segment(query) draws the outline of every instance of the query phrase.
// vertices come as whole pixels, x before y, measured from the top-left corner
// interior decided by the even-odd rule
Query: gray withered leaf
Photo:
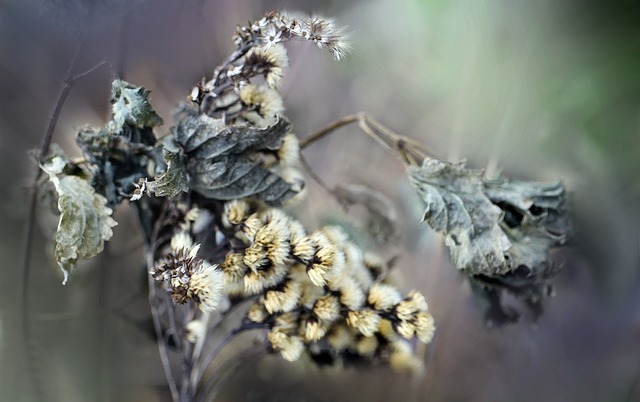
[[[148,168],[150,159],[159,165],[163,164],[162,156],[155,150],[156,138],[152,128],[156,125],[161,124],[162,120],[152,108],[149,102],[150,91],[144,88],[134,86],[124,81],[116,79],[112,84],[112,120],[102,129],[87,127],[82,128],[79,132],[76,140],[87,160],[91,163],[93,175],[90,182],[93,187],[107,198],[110,207],[114,207],[131,194],[135,189],[135,184],[140,178],[148,176]]]
[[[186,110],[174,130],[175,139],[182,149],[185,166],[189,179],[190,188],[208,198],[220,200],[228,200],[249,197],[260,200],[272,205],[279,205],[297,194],[292,185],[284,180],[274,171],[266,167],[265,157],[272,155],[282,146],[283,138],[290,130],[290,122],[280,115],[274,124],[265,128],[258,128],[250,126],[225,126],[220,120]]]
[[[435,230],[443,234],[453,262],[456,267],[470,274],[501,275],[512,269],[505,256],[512,245],[508,238],[499,225],[503,214],[499,207],[493,204],[484,194],[481,172],[467,169],[464,162],[454,164],[426,157],[421,166],[407,166],[407,174],[410,182],[426,203],[426,208],[423,219]]]
[[[500,278],[501,284],[510,289],[522,289],[538,284],[540,289],[545,279],[551,275],[550,249],[563,244],[570,227],[568,215],[565,205],[565,188],[560,182],[549,184],[501,178],[494,180],[484,180],[480,171],[465,169],[464,163],[454,164],[426,158],[421,167],[407,167],[410,180],[427,204],[425,219],[433,228],[446,236],[454,265],[472,275],[483,275],[487,277]]]
[[[107,201],[105,197],[95,192],[94,188],[85,180],[77,176],[70,175],[59,178],[65,166],[65,162],[62,158],[54,157],[41,168],[49,175],[58,195],[58,209],[60,213],[59,221],[54,238],[55,244],[54,254],[57,262],[64,274],[63,284],[65,284],[71,272],[79,260],[86,260],[95,256],[103,250],[104,242],[110,239],[113,233],[111,228],[118,223],[111,218],[112,210],[106,206]]]
[[[173,197],[182,192],[187,192],[189,189],[188,177],[180,154],[180,150],[172,143],[173,137],[166,137],[162,143],[163,147],[163,156],[167,166],[165,172],[155,178],[154,181],[148,181],[147,186],[150,192],[155,193],[156,196],[165,197]]]
[[[163,120],[153,109],[149,101],[150,91],[143,87],[138,87],[119,79],[115,79],[112,84],[112,95],[111,99],[113,118],[114,131],[119,131],[121,127],[127,124],[140,128],[151,128],[163,124]]]
[[[376,242],[385,243],[392,241],[397,238],[398,232],[397,228],[398,220],[398,214],[393,204],[385,195],[366,185],[354,184],[346,184],[342,185],[337,185],[333,192],[340,203],[345,209],[353,205],[358,204],[363,205],[366,209],[368,213],[367,222],[367,231]]]
[[[561,182],[551,183],[545,183],[500,178],[485,182],[484,186],[487,197],[504,211],[504,218],[501,222],[501,226],[513,244],[509,252],[512,267],[516,269],[520,268],[534,275],[541,275],[550,268],[549,249],[563,244],[570,229],[570,224],[565,202],[565,189]]]

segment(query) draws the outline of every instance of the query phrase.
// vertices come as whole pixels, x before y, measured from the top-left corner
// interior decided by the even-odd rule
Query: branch
[[[398,134],[383,125],[376,120],[363,112],[353,115],[348,115],[309,135],[300,141],[300,150],[304,149],[322,138],[334,132],[344,126],[357,122],[362,131],[377,142],[381,146],[395,157],[405,164],[414,165],[420,165],[421,161],[429,154],[434,154],[423,147],[424,146],[409,138]]]
[[[179,396],[175,379],[171,367],[166,343],[164,339],[161,325],[160,314],[158,309],[157,302],[159,299],[156,292],[156,284],[154,278],[148,273],[149,291],[149,300],[159,352],[165,375],[169,386],[173,401],[179,401]],[[153,266],[154,260],[152,247],[147,252],[147,266],[148,270]]]
[[[33,237],[35,218],[35,210],[37,202],[38,190],[38,182],[43,172],[38,168],[31,186],[32,192],[30,200],[28,218],[27,217],[25,236],[23,242],[24,247],[23,254],[22,276],[19,286],[19,305],[20,310],[19,315],[22,322],[22,326],[24,339],[25,355],[28,366],[28,374],[33,383],[37,399],[41,399],[39,388],[39,382],[34,373],[32,350],[31,349],[31,331],[29,319],[29,296],[28,292],[29,288],[31,253],[31,248]],[[41,164],[49,149],[58,119],[62,109],[73,83],[72,74],[84,44],[84,37],[79,44],[72,58],[62,82],[61,86],[49,119],[48,125],[43,136],[42,143],[38,157],[38,163]]]
[[[333,132],[342,127],[350,124],[356,122],[360,121],[362,114],[357,114],[355,115],[349,115],[342,118],[315,132],[300,140],[299,145],[301,150],[312,144],[318,140]]]

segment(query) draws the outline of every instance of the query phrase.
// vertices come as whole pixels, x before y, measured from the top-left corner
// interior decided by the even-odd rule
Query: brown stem
[[[300,141],[300,149],[303,149],[340,128],[351,123],[357,122],[362,131],[370,137],[405,165],[419,165],[427,157],[429,152],[419,143],[407,137],[398,134],[389,129],[365,113],[358,113],[358,114],[346,116],[311,134]]]
[[[349,115],[342,118],[315,132],[309,135],[300,141],[299,145],[301,150],[312,144],[318,140],[340,128],[347,125],[352,123],[357,122],[361,119],[362,114],[357,114],[355,115]]]
[[[158,309],[159,298],[156,291],[156,284],[154,279],[149,273],[148,277],[149,287],[149,300],[153,321],[161,362],[164,370],[166,380],[169,386],[173,401],[179,401],[179,395],[174,375],[172,371],[165,339],[163,335],[159,307]],[[153,251],[148,249],[147,256],[147,268],[149,269],[153,267],[154,262]]]

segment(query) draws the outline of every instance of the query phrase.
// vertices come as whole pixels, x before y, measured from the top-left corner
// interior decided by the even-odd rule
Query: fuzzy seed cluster
[[[226,290],[230,296],[243,297],[258,295],[257,300],[248,309],[246,319],[254,323],[262,323],[269,328],[268,339],[272,347],[288,360],[297,360],[305,351],[311,354],[328,353],[338,360],[345,355],[388,361],[396,368],[416,368],[407,340],[415,338],[427,344],[431,341],[434,330],[433,318],[428,312],[426,301],[420,293],[413,292],[405,297],[379,274],[384,271],[379,260],[365,254],[351,242],[343,231],[336,227],[326,227],[308,234],[301,223],[279,210],[252,201],[236,200],[226,203],[222,221],[235,245],[220,265]]]
[[[197,256],[200,245],[194,244],[187,232],[181,231],[172,238],[169,253],[149,271],[153,278],[161,282],[172,298],[175,303],[182,304],[192,301],[196,303],[203,312],[210,312],[215,310],[219,305],[224,292],[223,272],[216,267]]]

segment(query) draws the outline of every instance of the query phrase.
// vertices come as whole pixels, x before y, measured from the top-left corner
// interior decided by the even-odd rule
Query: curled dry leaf
[[[143,87],[139,87],[132,85],[125,81],[117,79],[112,82],[112,96],[111,100],[113,117],[113,125],[115,130],[119,130],[127,124],[140,128],[149,128],[164,124],[163,120],[155,111],[152,107],[149,101],[150,91]]]
[[[91,185],[108,199],[109,206],[113,208],[125,198],[129,198],[135,189],[135,184],[139,179],[148,176],[148,160],[153,160],[159,165],[163,164],[161,156],[153,150],[157,140],[152,128],[162,123],[162,120],[151,107],[148,97],[151,92],[142,87],[137,87],[121,80],[115,80],[112,85],[112,95],[111,99],[113,120],[109,121],[104,129],[98,129],[91,127],[86,127],[80,130],[77,141],[92,169]]]
[[[70,273],[78,261],[92,258],[103,250],[104,242],[112,237],[112,227],[118,225],[111,217],[112,210],[106,206],[106,198],[96,193],[92,186],[85,180],[76,176],[66,176],[62,178],[57,178],[64,168],[64,164],[57,156],[41,168],[49,175],[58,195],[58,208],[60,216],[55,236],[55,258],[64,275],[63,285],[67,280]]]
[[[564,244],[567,234],[570,230],[570,225],[565,205],[565,189],[561,182],[551,183],[541,183],[501,178],[493,181],[486,181],[484,186],[486,195],[492,202],[503,210],[504,216],[501,222],[501,226],[513,244],[509,252],[512,269],[523,269],[534,274],[546,271],[549,267],[549,249]]]
[[[484,274],[491,276],[503,274],[512,270],[506,255],[512,244],[499,225],[502,218],[502,211],[488,199],[484,193],[481,172],[466,169],[464,162],[453,164],[426,157],[421,167],[408,166],[407,171],[409,180],[426,203],[426,208],[423,220],[428,222],[431,227],[445,236],[445,243],[449,249],[454,265],[471,275]]]
[[[464,163],[453,164],[426,157],[421,167],[408,166],[407,170],[410,181],[427,204],[424,219],[432,228],[446,236],[446,242],[456,267],[472,275],[500,276],[518,269],[533,273],[545,271],[549,265],[549,249],[562,245],[569,230],[569,223],[564,204],[565,189],[561,183],[547,184],[503,179],[484,181],[482,172],[466,169]]]
[[[189,189],[188,179],[184,165],[181,160],[179,150],[168,145],[171,136],[164,142],[163,153],[164,159],[167,165],[166,172],[156,177],[154,181],[150,181],[146,183],[148,187],[149,191],[160,197],[173,197],[182,192],[187,192]]]
[[[229,200],[248,197],[263,201],[268,204],[281,204],[299,192],[275,172],[266,167],[266,160],[281,148],[284,136],[290,131],[290,122],[285,118],[280,116],[274,124],[265,128],[257,128],[249,126],[224,126],[221,121],[202,114],[188,114],[181,118],[174,131],[174,136],[182,151],[184,165],[189,177],[190,188],[208,198],[220,200]]]
[[[482,172],[466,169],[463,163],[454,164],[426,158],[421,167],[407,166],[409,180],[427,204],[424,219],[434,229],[443,234],[454,265],[469,275],[474,293],[484,300],[485,319],[489,323],[499,325],[517,321],[520,315],[517,311],[501,304],[501,291],[509,292],[524,303],[536,319],[542,312],[541,300],[552,292],[549,282],[554,273],[550,256],[550,250],[563,244],[571,228],[565,204],[565,188],[560,182],[549,184],[501,178],[489,181],[482,178]]]

